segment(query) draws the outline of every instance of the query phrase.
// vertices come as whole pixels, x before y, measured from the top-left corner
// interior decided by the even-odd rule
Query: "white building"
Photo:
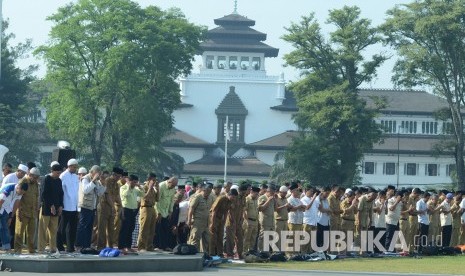
[[[266,39],[266,35],[251,28],[256,22],[243,16],[234,13],[215,20],[216,28],[208,31],[207,39],[201,44],[202,66],[198,74],[192,74],[180,80],[182,105],[174,112],[175,123],[173,133],[163,141],[165,148],[182,156],[186,162],[183,176],[200,176],[216,179],[223,179],[224,167],[226,120],[227,116],[231,133],[228,145],[228,178],[237,179],[251,178],[259,180],[268,178],[272,166],[280,157],[296,134],[297,128],[292,119],[292,115],[297,111],[296,102],[291,93],[285,90],[284,76],[269,76],[265,69],[266,59],[276,57],[279,50],[263,43]],[[361,95],[370,103],[372,95],[386,98],[387,106],[377,120],[387,129],[382,143],[374,145],[373,150],[366,153],[361,166],[363,184],[375,185],[398,184],[402,186],[414,184],[421,186],[451,183],[450,173],[453,169],[454,160],[451,152],[433,157],[433,147],[443,136],[443,123],[435,120],[433,115],[434,111],[447,106],[444,100],[422,91],[374,90],[361,90]]]

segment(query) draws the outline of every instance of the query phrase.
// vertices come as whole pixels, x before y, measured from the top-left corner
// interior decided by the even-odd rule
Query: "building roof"
[[[227,175],[244,176],[269,176],[271,171],[271,166],[264,163],[256,158],[228,158]],[[224,158],[220,157],[206,156],[199,160],[190,163],[185,165],[184,166],[183,174],[217,175],[222,176],[224,173]]]
[[[286,90],[285,93],[285,98],[282,103],[283,104],[271,107],[270,108],[270,109],[282,111],[289,111],[294,112],[298,111],[296,99],[295,98],[292,91]]]
[[[265,149],[283,149],[287,148],[294,138],[298,136],[300,132],[296,131],[290,130],[285,132],[284,132],[265,139],[249,144],[245,146],[246,148]]]
[[[239,115],[244,116],[248,114],[248,111],[242,101],[239,97],[235,92],[235,88],[234,86],[230,86],[230,91],[226,95],[215,111],[215,114],[220,115]]]
[[[378,98],[386,100],[386,107],[380,110],[384,113],[395,114],[424,115],[430,115],[436,111],[448,107],[446,100],[440,97],[425,91],[411,90],[381,89],[360,89],[359,92],[360,97],[366,100],[368,107],[375,107],[374,101]],[[297,103],[293,93],[290,91],[286,91],[284,100],[281,105],[271,107],[271,109],[283,111],[290,111],[294,112],[298,111]]]
[[[378,97],[386,100],[386,108],[382,109],[382,113],[401,114],[413,114],[424,115],[431,114],[440,109],[449,107],[446,100],[442,98],[425,91],[409,90],[381,89],[360,89],[360,96],[366,100],[368,105],[373,107],[374,105],[373,97]]]
[[[162,139],[162,142],[163,146],[168,147],[204,147],[202,148],[209,147],[215,147],[215,145],[203,140],[193,136],[185,132],[180,130],[173,127],[173,129],[171,133]]]
[[[267,57],[277,57],[278,55],[279,49],[270,46],[262,42],[266,40],[266,34],[255,30],[249,27],[255,25],[255,21],[238,14],[234,13],[215,20],[213,21],[219,26],[208,31],[206,35],[206,39],[200,45],[201,51],[217,51],[242,52],[263,53]]]
[[[430,136],[418,135],[400,134],[399,136],[395,135],[387,135],[383,137],[382,141],[373,145],[373,149],[367,152],[374,153],[415,154],[427,154],[431,155],[434,151],[435,145],[439,144],[444,137],[445,136]]]

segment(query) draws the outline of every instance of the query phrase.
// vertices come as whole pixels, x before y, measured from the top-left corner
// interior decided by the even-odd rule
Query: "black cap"
[[[56,164],[51,167],[51,171],[63,171],[63,167],[59,164]]]
[[[177,185],[178,190],[181,189],[185,189],[185,185]]]
[[[152,172],[150,172],[149,174],[148,172],[147,178],[156,178],[156,174]]]
[[[130,175],[129,176],[129,180],[132,181],[138,181],[139,179],[137,175],[132,174]]]
[[[247,184],[243,184],[239,186],[239,191],[247,191],[248,189],[248,185]]]
[[[122,173],[122,176],[126,177],[129,176],[129,173],[125,171]]]
[[[228,194],[229,195],[238,196],[238,193],[236,189],[231,189]]]
[[[252,188],[252,192],[260,192],[260,188],[258,187],[253,186]]]
[[[291,191],[298,188],[298,184],[296,183],[292,183],[289,188],[290,191],[291,189]]]
[[[123,169],[122,169],[118,167],[113,167],[112,173],[113,171],[113,173],[123,175],[124,172]]]
[[[212,189],[214,185],[212,184],[214,183],[208,182],[206,183],[204,188],[208,188]]]

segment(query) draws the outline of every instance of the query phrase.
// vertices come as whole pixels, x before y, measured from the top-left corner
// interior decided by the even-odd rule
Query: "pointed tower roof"
[[[214,112],[218,115],[242,115],[244,116],[248,114],[248,111],[239,97],[235,92],[235,88],[234,86],[230,86],[230,90],[218,107]]]
[[[214,20],[215,24],[219,26],[207,32],[205,41],[201,43],[201,47],[202,51],[220,51],[243,52],[264,53],[265,57],[277,57],[279,49],[270,46],[262,42],[266,40],[266,34],[253,29],[250,27],[255,25],[255,21],[233,12],[233,13]]]

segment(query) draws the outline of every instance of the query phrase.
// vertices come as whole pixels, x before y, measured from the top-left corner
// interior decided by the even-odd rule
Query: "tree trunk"
[[[452,121],[454,126],[454,130],[456,141],[455,156],[457,175],[457,181],[458,181],[457,185],[459,190],[465,190],[465,175],[464,168],[465,170],[464,163],[464,148],[465,140],[464,142],[463,120],[459,103],[456,103],[452,111]]]

